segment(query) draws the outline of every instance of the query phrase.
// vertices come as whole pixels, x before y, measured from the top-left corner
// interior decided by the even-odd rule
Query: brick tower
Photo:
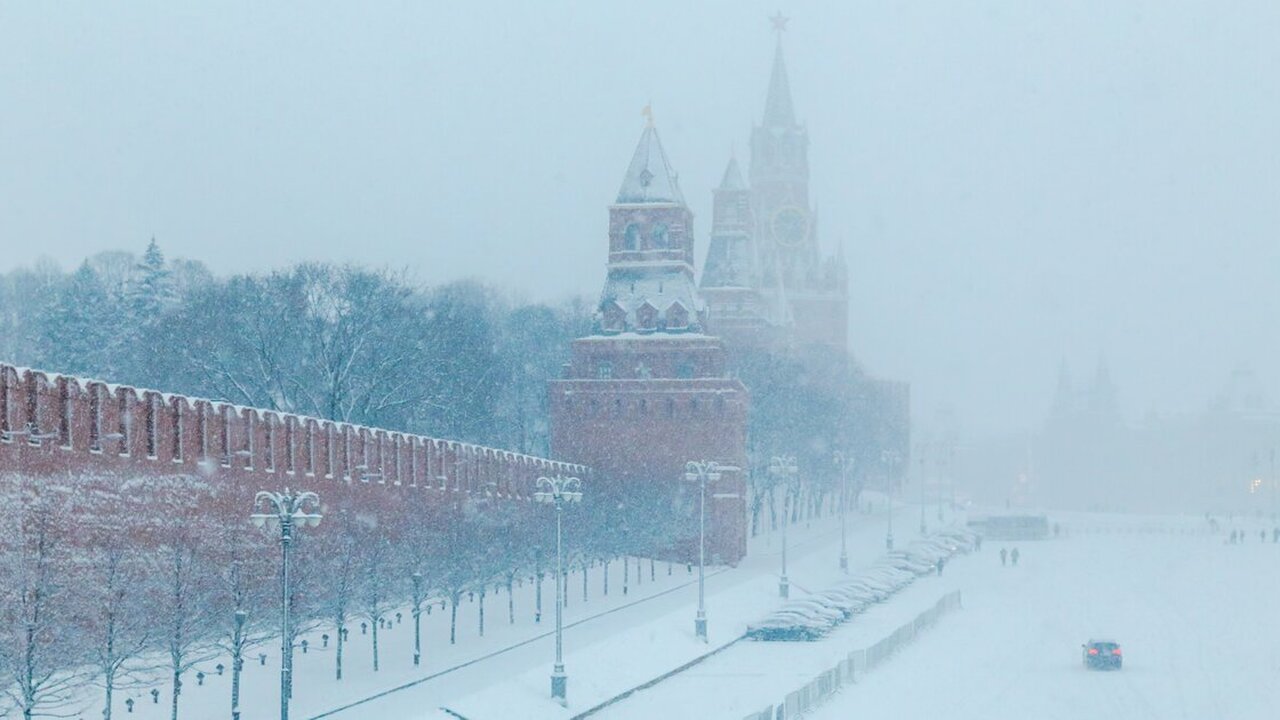
[[[599,483],[612,483],[619,490],[677,494],[689,460],[711,460],[745,469],[748,396],[741,382],[729,376],[722,341],[708,333],[706,308],[694,281],[693,216],[685,202],[652,122],[642,134],[614,204],[609,207],[609,250],[605,286],[595,316],[593,334],[574,341],[564,377],[549,384],[553,456],[592,465]],[[726,473],[708,496],[708,557],[731,564],[744,556],[746,535],[744,484],[740,473]]]

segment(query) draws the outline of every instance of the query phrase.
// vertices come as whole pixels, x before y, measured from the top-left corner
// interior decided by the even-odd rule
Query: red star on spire
[[[774,30],[780,34],[786,30],[786,26],[789,21],[789,18],[783,16],[780,10],[775,14],[776,15],[769,18],[772,24]]]

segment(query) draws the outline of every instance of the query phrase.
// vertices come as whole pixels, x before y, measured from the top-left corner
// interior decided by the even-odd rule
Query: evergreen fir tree
[[[148,246],[142,260],[135,268],[135,276],[131,285],[129,300],[131,314],[134,320],[142,326],[146,326],[156,322],[162,310],[170,304],[173,298],[172,276],[166,265],[164,256],[153,236]]]
[[[111,306],[101,280],[87,261],[62,283],[51,304],[43,310],[41,323],[43,329],[38,342],[38,363],[48,370],[80,375],[99,376],[110,375],[111,355],[115,348],[110,323]]]

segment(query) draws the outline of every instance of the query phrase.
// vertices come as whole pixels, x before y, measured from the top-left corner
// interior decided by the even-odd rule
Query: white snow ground
[[[1020,544],[1023,559],[1017,569],[999,566],[996,543],[986,543],[981,555],[955,564],[952,578],[963,589],[965,610],[949,616],[892,659],[840,693],[810,717],[824,719],[878,715],[891,710],[894,717],[1000,720],[1075,718],[1203,718],[1253,720],[1275,717],[1280,701],[1280,619],[1275,608],[1280,589],[1280,544],[1259,543],[1256,527],[1243,545],[1224,545],[1223,535],[1076,533],[1058,541]],[[1090,672],[1082,669],[1079,645],[1091,636],[1112,636],[1124,645],[1125,665],[1120,672]]]
[[[951,589],[963,590],[965,609],[945,617],[904,650],[836,695],[811,717],[892,716],[906,718],[1076,718],[1084,716],[1247,719],[1271,717],[1280,699],[1280,626],[1271,603],[1280,596],[1280,544],[1259,543],[1255,526],[1244,545],[1224,545],[1224,534],[1208,535],[1197,519],[1078,515],[1059,517],[1068,533],[1061,540],[1019,544],[1024,556],[1019,568],[1000,568],[997,542],[948,564],[944,578],[927,577],[819,643],[739,643],[719,655],[607,709],[599,717],[739,718],[776,701],[852,650],[869,645]],[[691,635],[696,587],[682,567],[668,580],[660,563],[657,583],[649,583],[646,564],[645,584],[620,598],[620,566],[614,565],[609,600],[599,597],[599,576],[593,572],[590,603],[581,604],[581,581],[571,581],[568,622],[592,618],[565,631],[571,707],[562,709],[547,698],[552,651],[550,582],[542,625],[532,625],[528,584],[518,594],[516,626],[506,624],[505,597],[490,598],[487,637],[475,638],[474,605],[464,604],[460,645],[451,648],[437,607],[425,632],[427,666],[415,671],[406,660],[412,633],[407,621],[383,636],[384,670],[376,676],[368,670],[368,640],[353,629],[348,681],[332,681],[332,655],[318,651],[317,629],[309,655],[299,655],[294,718],[309,718],[375,692],[473,660],[472,664],[330,718],[437,718],[443,705],[472,718],[566,718],[706,651]],[[755,539],[746,563],[708,578],[712,645],[729,640],[776,602],[777,535]],[[837,579],[838,526],[832,518],[793,532],[790,574],[795,597]],[[268,642],[268,665],[248,668],[243,720],[277,717],[278,651]],[[225,718],[228,676],[210,676],[201,688],[189,677],[183,697],[183,718]],[[1126,668],[1118,674],[1087,673],[1080,668],[1079,644],[1092,635],[1115,635],[1126,648]],[[883,516],[851,515],[850,552],[855,569],[883,552]],[[156,707],[138,690],[134,717],[156,720],[167,708],[167,692]],[[916,537],[913,508],[897,512],[899,545]],[[624,608],[626,604],[669,588],[673,591]]]

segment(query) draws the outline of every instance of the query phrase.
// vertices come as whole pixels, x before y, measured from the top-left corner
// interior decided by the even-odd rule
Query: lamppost
[[[928,448],[928,444],[926,443],[921,445],[920,469],[920,534],[927,534],[926,513],[925,501],[926,465],[926,460]]]
[[[896,469],[901,456],[894,450],[883,450],[881,454],[882,463],[886,468],[886,493],[888,498],[887,529],[885,544],[887,550],[892,550],[894,545],[892,520],[893,516],[893,490],[896,484],[891,476],[892,469]]]
[[[780,480],[784,487],[784,513],[782,539],[781,572],[779,588],[780,597],[784,599],[789,598],[789,583],[787,575],[787,529],[790,519],[788,500],[798,489],[799,484],[797,467],[794,456],[787,456],[775,456],[770,460],[769,472]]]
[[[263,508],[265,512],[253,513],[250,517],[253,523],[259,527],[276,524],[280,525],[282,554],[281,667],[281,695],[280,714],[281,720],[288,720],[289,701],[291,692],[291,671],[292,659],[290,629],[289,554],[295,527],[316,527],[323,517],[317,512],[308,512],[307,508],[318,509],[320,502],[315,492],[306,491],[294,494],[287,488],[281,493],[264,491],[258,492],[254,502],[255,508]]]
[[[705,608],[704,578],[705,560],[705,501],[707,482],[717,482],[721,477],[720,466],[714,461],[689,461],[686,465],[685,480],[691,482],[698,482],[700,494],[699,513],[699,563],[698,586],[698,605],[695,621],[695,636],[708,643],[707,622]]]
[[[423,575],[416,571],[411,574],[411,579],[413,587],[413,592],[414,608],[413,612],[414,624],[414,646],[413,663],[415,667],[420,666],[421,654],[421,636],[420,632],[421,610],[423,596],[422,591]]]
[[[244,635],[244,626],[247,619],[247,613],[243,610],[236,610],[233,617],[235,625],[234,629],[232,647],[234,654],[232,668],[232,720],[240,720],[241,715],[240,706],[240,686],[243,669]]]
[[[848,568],[848,561],[846,537],[847,489],[847,476],[849,468],[856,462],[854,455],[846,456],[843,452],[836,450],[834,454],[834,461],[840,473],[841,479],[841,510],[840,514],[841,536],[841,548],[839,562],[840,569],[847,574]]]
[[[568,503],[580,502],[582,497],[580,478],[572,477],[563,477],[558,475],[553,478],[544,476],[537,478],[534,499],[541,503],[552,504],[556,511],[556,644],[555,664],[551,678],[551,696],[563,706],[567,706],[567,677],[564,670],[562,651],[562,621],[564,584],[563,575],[562,544],[562,520],[563,506]]]

